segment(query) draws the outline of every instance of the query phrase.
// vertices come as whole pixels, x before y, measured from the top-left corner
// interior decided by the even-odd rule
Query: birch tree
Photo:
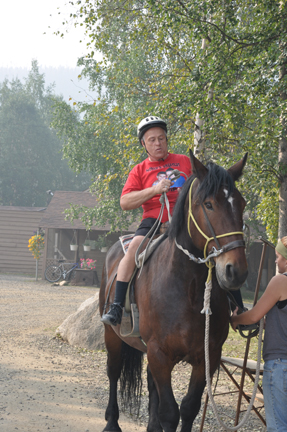
[[[116,181],[122,186],[130,167],[140,159],[135,132],[137,121],[151,113],[162,116],[168,121],[170,134],[170,149],[187,153],[187,149],[194,146],[194,133],[197,112],[203,123],[199,131],[205,140],[205,157],[228,167],[248,150],[249,154],[247,171],[241,182],[241,189],[248,202],[250,222],[255,221],[265,224],[268,237],[273,241],[283,234],[287,225],[286,202],[286,49],[287,27],[286,1],[261,0],[255,3],[250,0],[227,1],[149,0],[110,0],[80,1],[75,4],[75,12],[71,17],[76,24],[84,25],[90,38],[86,60],[82,58],[83,73],[90,79],[91,85],[102,91],[99,101],[78,108],[88,118],[84,120],[92,133],[96,133],[97,120],[106,119],[106,131],[116,125],[115,145],[105,142],[109,147],[109,156],[105,157],[106,167],[103,177],[97,179],[95,187],[108,196],[109,185]],[[77,158],[66,146],[66,155],[77,164]],[[92,56],[97,50],[102,54],[102,61],[95,61]],[[121,163],[117,162],[116,149],[120,149]],[[119,213],[119,208],[116,204],[110,215]],[[86,155],[86,163],[92,165],[93,159]],[[90,114],[94,113],[93,122]]]

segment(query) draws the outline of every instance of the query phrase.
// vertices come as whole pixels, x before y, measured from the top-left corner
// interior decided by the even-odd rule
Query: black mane
[[[232,194],[235,186],[232,178],[228,171],[221,167],[211,162],[205,166],[208,170],[207,174],[200,184],[195,196],[199,203],[203,203],[206,198],[212,196],[214,199],[223,185],[227,189],[228,197]],[[184,222],[184,207],[187,195],[191,184],[196,176],[193,175],[187,179],[181,190],[174,209],[171,223],[168,234],[171,239],[174,239],[178,234],[181,229]]]

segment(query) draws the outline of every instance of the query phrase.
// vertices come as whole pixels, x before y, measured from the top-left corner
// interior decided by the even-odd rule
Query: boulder
[[[96,295],[88,299],[83,303],[80,306],[76,312],[67,317],[63,323],[56,329],[56,334],[61,336],[63,340],[67,342],[71,345],[90,350],[97,350],[104,349],[105,346],[104,341],[104,326],[100,321],[99,304],[98,293]]]

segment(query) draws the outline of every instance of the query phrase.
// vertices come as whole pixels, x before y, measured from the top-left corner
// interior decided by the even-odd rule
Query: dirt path
[[[24,278],[0,275],[0,302],[1,306],[0,323],[1,334],[0,343],[0,430],[4,432],[18,431],[23,432],[42,432],[48,430],[59,432],[101,432],[105,426],[104,414],[107,398],[107,380],[105,376],[106,353],[98,353],[86,352],[53,339],[56,329],[66,317],[77,310],[81,303],[94,294],[95,289],[79,287],[54,287],[43,281],[35,281]],[[124,431],[129,432],[146,430],[121,414],[120,424]]]
[[[46,431],[65,432],[101,432],[105,426],[104,414],[108,399],[108,381],[106,375],[106,353],[99,351],[87,351],[69,345],[54,337],[56,328],[87,299],[95,294],[96,288],[74,287],[56,287],[45,281],[36,281],[26,278],[9,276],[0,274],[0,332],[0,432],[42,432]],[[142,403],[139,421],[135,421],[121,413],[119,423],[123,432],[146,432],[148,399],[145,378],[144,376]],[[178,364],[173,373],[173,387],[176,400],[179,404],[187,389],[191,368],[188,364]],[[220,412],[228,413],[231,419],[235,419],[236,396],[216,397]],[[253,412],[242,431],[251,432],[267,430]],[[203,431],[216,432],[220,430],[209,404]],[[218,380],[217,390],[226,391],[231,389],[232,385],[225,375]],[[202,408],[195,421],[193,431],[198,432],[200,427]],[[233,422],[229,420],[231,427]]]

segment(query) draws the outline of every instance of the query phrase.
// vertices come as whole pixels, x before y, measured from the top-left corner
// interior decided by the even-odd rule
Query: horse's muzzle
[[[225,265],[221,265],[218,261],[216,264],[216,274],[218,282],[221,288],[229,290],[236,290],[240,288],[247,278],[248,274],[247,266],[240,267],[231,263],[226,263]]]

